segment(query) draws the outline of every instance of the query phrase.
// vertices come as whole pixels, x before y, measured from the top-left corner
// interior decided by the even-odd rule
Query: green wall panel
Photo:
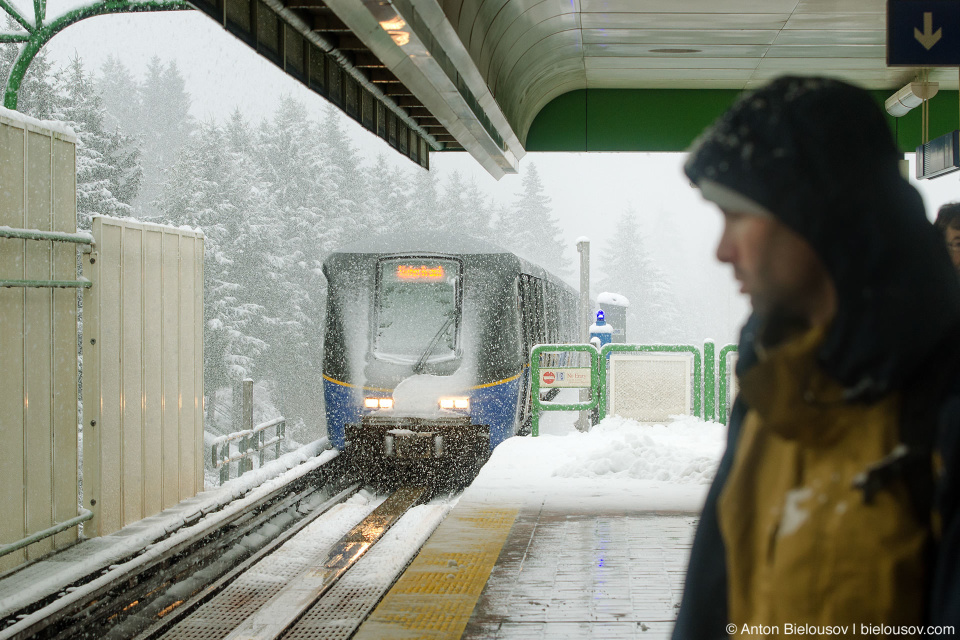
[[[546,105],[535,118],[528,132],[525,147],[527,151],[685,151],[700,132],[724,112],[735,100],[740,92],[736,90],[597,89],[580,89],[559,96]],[[934,138],[960,128],[960,110],[957,91],[941,91],[930,103],[930,137]],[[900,119],[887,116],[903,152],[913,152],[921,139],[921,108],[916,108]],[[872,92],[881,106],[893,90]]]

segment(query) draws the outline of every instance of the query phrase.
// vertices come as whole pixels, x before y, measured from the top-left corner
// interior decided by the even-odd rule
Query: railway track
[[[303,530],[278,541],[270,551],[248,561],[218,583],[179,608],[175,615],[166,617],[138,636],[136,640],[271,640],[283,638],[348,638],[362,621],[446,513],[446,506],[424,504],[415,514],[409,511],[429,498],[430,490],[424,486],[400,486],[335,541],[323,538],[330,532]],[[376,545],[405,517],[405,530],[389,542],[379,558],[366,558],[380,551]],[[371,567],[376,579],[370,581]]]
[[[450,509],[446,499],[426,505],[434,496],[458,493],[473,477],[425,474],[420,469],[384,476],[385,481],[354,498],[364,484],[356,475],[357,463],[340,455],[314,471],[266,495],[217,524],[191,523],[198,531],[187,539],[161,544],[162,552],[149,548],[7,618],[5,628],[0,627],[0,640],[50,639],[163,640],[248,640],[350,638]]]
[[[262,556],[266,549],[275,547],[277,540],[286,539],[359,489],[359,484],[346,479],[344,462],[336,457],[323,466],[261,497],[245,509],[217,522],[216,526],[204,527],[203,522],[193,523],[196,533],[173,544],[159,544],[135,554],[126,560],[65,587],[62,591],[15,612],[0,622],[0,640],[72,640],[80,638],[130,638],[153,623],[158,615],[171,613],[250,559]]]

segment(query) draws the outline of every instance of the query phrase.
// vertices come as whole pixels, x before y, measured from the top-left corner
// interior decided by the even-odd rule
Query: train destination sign
[[[540,369],[540,386],[556,388],[560,387],[567,388],[589,388],[591,385],[591,368],[587,367],[579,368],[562,368]]]
[[[887,0],[887,66],[953,67],[960,66],[960,3],[955,0]]]

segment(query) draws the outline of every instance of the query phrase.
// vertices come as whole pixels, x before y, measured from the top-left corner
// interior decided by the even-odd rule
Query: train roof
[[[380,234],[366,237],[336,249],[333,253],[368,253],[373,254],[422,252],[452,254],[510,254],[510,251],[496,244],[467,235],[429,231]]]

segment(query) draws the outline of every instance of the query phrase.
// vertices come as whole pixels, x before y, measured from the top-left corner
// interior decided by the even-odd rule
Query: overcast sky
[[[718,318],[712,336],[721,341],[733,340],[746,311],[746,303],[736,291],[729,268],[717,265],[712,253],[720,228],[721,216],[690,187],[680,172],[683,154],[608,153],[529,153],[521,162],[521,173],[531,163],[536,163],[564,232],[571,260],[576,258],[575,240],[582,235],[591,239],[594,256],[601,254],[619,215],[630,205],[636,210],[661,264],[668,266],[677,287],[697,287],[701,292]],[[91,69],[98,69],[109,54],[119,56],[139,80],[153,55],[167,61],[176,60],[193,100],[193,115],[197,118],[222,120],[238,106],[253,122],[271,115],[283,94],[302,100],[319,118],[325,106],[322,98],[295,82],[200,12],[168,12],[94,17],[78,23],[55,37],[46,48],[53,62],[63,64],[78,54]],[[521,175],[495,181],[466,153],[432,153],[431,166],[443,176],[454,170],[475,178],[481,187],[501,201],[509,202],[520,187]],[[343,117],[352,138],[370,163],[381,153],[398,166],[408,169],[414,165],[348,118]],[[931,217],[940,204],[960,197],[956,175],[918,184]],[[56,15],[79,0],[49,0],[48,15]],[[24,0],[15,0],[25,8],[33,6]]]

